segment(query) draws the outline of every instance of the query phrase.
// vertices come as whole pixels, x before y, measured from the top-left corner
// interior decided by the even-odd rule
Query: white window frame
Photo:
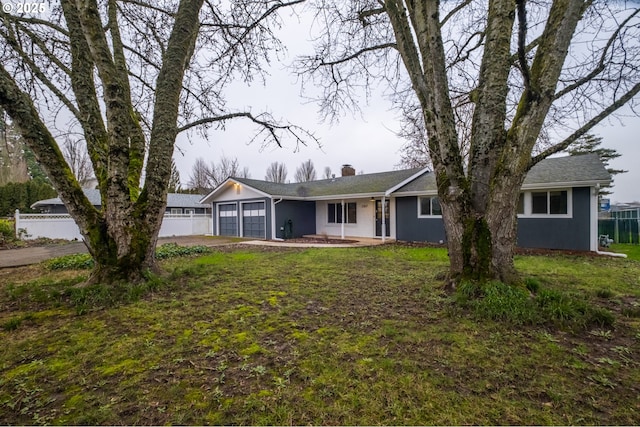
[[[182,208],[170,208],[170,214],[173,215],[181,215],[183,213]]]
[[[337,217],[338,209],[342,212],[342,202],[327,202],[326,207],[326,225],[332,226],[335,225],[339,225],[344,222],[344,226],[356,226],[358,223],[358,203],[354,202],[344,201],[344,216],[341,212],[342,222],[337,221]],[[349,222],[349,211],[348,207],[349,203],[355,205],[355,217],[356,217],[354,222]],[[329,222],[329,207],[332,203],[334,205],[336,221],[334,222]],[[345,216],[347,221],[345,221]]]
[[[436,195],[431,195],[429,196],[419,196],[417,199],[417,217],[420,218],[442,218],[442,215],[435,215],[431,214],[427,215],[423,215],[421,212],[421,204],[422,204],[421,200],[425,198],[429,198],[430,200],[430,212],[433,212],[433,199],[439,197]],[[440,209],[442,209],[441,205],[440,204]]]
[[[185,208],[184,211],[185,214],[189,215],[194,214],[194,216],[196,212],[194,208]]]
[[[524,195],[524,214],[519,213],[517,214],[518,218],[573,218],[573,207],[572,202],[573,200],[571,188],[560,188],[556,189],[549,189],[531,190],[521,191]],[[549,213],[550,205],[550,192],[565,191],[567,192],[567,214],[553,214]],[[541,193],[544,192],[547,194],[547,214],[537,213],[532,213],[533,202],[532,201],[532,193]]]

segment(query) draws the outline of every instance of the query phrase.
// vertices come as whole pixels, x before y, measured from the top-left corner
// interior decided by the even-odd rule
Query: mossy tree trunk
[[[90,204],[65,161],[55,140],[41,119],[28,94],[20,89],[11,75],[0,65],[0,103],[19,127],[25,139],[50,177],[60,196],[78,225],[88,248],[95,261],[95,267],[90,281],[107,283],[115,281],[141,281],[150,272],[156,272],[155,247],[166,204],[166,191],[170,176],[173,150],[178,129],[177,122],[184,73],[192,53],[198,32],[199,14],[204,0],[182,0],[174,16],[174,24],[163,54],[162,65],[157,78],[151,130],[147,141],[135,109],[129,84],[129,73],[124,54],[125,47],[120,35],[116,0],[107,1],[108,24],[103,24],[96,0],[62,0],[61,4],[66,24],[72,65],[68,73],[77,105],[68,105],[82,126],[102,198],[102,207],[97,209]],[[149,145],[144,185],[140,188],[146,145]],[[103,120],[97,87],[102,87],[102,101],[107,121]],[[96,70],[99,82],[93,81]]]
[[[517,282],[518,276],[513,263],[513,256],[516,239],[516,214],[518,194],[525,175],[533,164],[531,154],[553,100],[556,85],[576,26],[588,2],[573,0],[553,2],[545,29],[539,40],[533,62],[530,67],[521,51],[524,87],[518,110],[509,128],[505,130],[509,76],[518,57],[511,52],[512,39],[520,2],[509,0],[494,0],[489,2],[484,37],[484,49],[477,86],[470,97],[475,104],[468,162],[465,170],[455,127],[439,14],[439,2],[405,2],[398,0],[387,0],[385,4],[397,41],[397,48],[407,69],[422,109],[441,202],[450,258],[451,284],[464,280],[482,281],[490,279]]]

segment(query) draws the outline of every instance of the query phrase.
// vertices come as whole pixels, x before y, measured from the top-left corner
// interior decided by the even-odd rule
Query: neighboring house
[[[640,219],[640,202],[632,202],[628,203],[623,203],[615,204],[611,205],[609,213],[610,213],[610,218],[615,219]]]
[[[209,207],[199,202],[202,197],[201,195],[170,193],[167,196],[167,203],[166,214],[171,214],[175,215],[184,214],[208,214],[211,212]],[[31,207],[33,209],[39,209],[41,213],[56,214],[64,214],[68,213],[67,208],[59,198],[53,198],[39,201],[34,203]],[[99,208],[101,205],[101,196],[99,190],[95,189],[83,189],[84,192],[91,204]]]
[[[446,238],[436,186],[434,174],[427,169],[413,169],[353,176],[354,169],[345,164],[342,177],[309,182],[284,184],[243,178],[229,178],[200,201],[212,205],[213,234],[267,239],[296,237],[313,234],[344,237],[385,238],[407,241],[445,242]],[[524,247],[581,250],[597,250],[598,188],[610,182],[611,178],[596,154],[545,159],[530,170],[524,182],[518,208],[518,245]]]

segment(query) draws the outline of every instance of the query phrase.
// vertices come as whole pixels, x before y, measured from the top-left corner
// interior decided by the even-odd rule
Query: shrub
[[[575,328],[585,328],[592,325],[605,326],[613,325],[615,318],[611,312],[603,308],[595,306],[578,296],[551,289],[541,289],[538,281],[534,279],[526,281],[526,288],[511,286],[498,282],[491,282],[480,285],[471,283],[464,283],[459,286],[455,297],[457,303],[472,310],[475,316],[480,318],[507,322],[518,325],[525,324],[545,324]],[[528,292],[533,292],[537,291],[533,296]]]
[[[89,269],[93,268],[94,264],[93,260],[89,254],[74,254],[55,258],[50,260],[45,263],[46,268],[50,270],[74,270]]]
[[[74,254],[55,258],[46,262],[46,267],[50,270],[74,270],[89,269],[93,268],[94,264],[93,260],[89,254]],[[189,247],[180,246],[174,243],[167,243],[158,247],[156,251],[156,259],[165,259],[182,256],[186,256],[211,252],[209,247],[203,246],[187,246]]]
[[[0,219],[0,245],[13,242],[16,240],[14,228],[13,221],[8,220]]]

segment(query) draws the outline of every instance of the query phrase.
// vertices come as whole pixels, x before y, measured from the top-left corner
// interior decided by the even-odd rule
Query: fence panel
[[[169,214],[164,216],[159,235],[161,237],[197,235],[202,235],[211,234],[211,216],[204,214],[193,214],[173,215]]]
[[[21,239],[28,240],[42,238],[72,240],[82,240],[82,236],[78,227],[69,214],[21,214],[16,211],[15,221],[16,227],[16,236]]]
[[[623,243],[640,244],[640,221],[636,219],[602,219],[598,221],[598,235],[607,235],[617,243]]]
[[[17,210],[15,215],[16,227],[16,236],[21,239],[27,240],[41,238],[72,240],[82,240],[82,236],[77,225],[71,216],[67,214],[21,214]],[[211,216],[204,214],[187,214],[183,215],[165,215],[158,235],[162,237],[200,235],[212,234],[212,227]]]

